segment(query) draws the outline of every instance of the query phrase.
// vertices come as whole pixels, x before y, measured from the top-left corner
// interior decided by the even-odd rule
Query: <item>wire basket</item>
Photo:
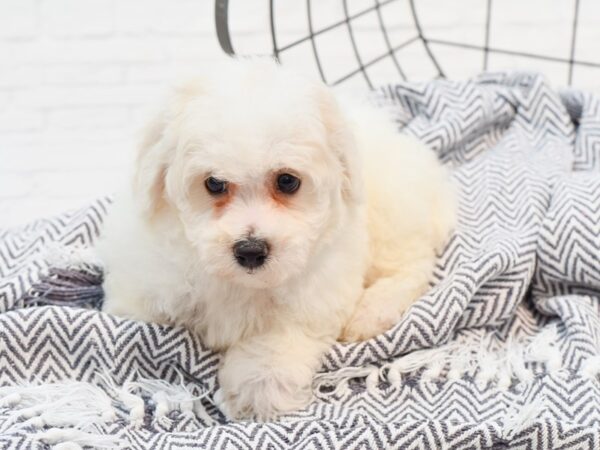
[[[595,0],[520,0],[454,0],[450,3],[439,0],[337,0],[339,17],[328,22],[322,19],[324,9],[331,8],[333,1],[284,1],[269,0],[267,4],[268,23],[264,32],[270,41],[266,52],[282,62],[296,61],[303,48],[302,66],[311,65],[325,82],[331,85],[360,81],[371,87],[382,81],[471,75],[479,71],[516,68],[543,71],[554,83],[600,88],[600,53],[596,48],[600,41],[600,4]],[[257,49],[238,51],[248,36],[233,43],[229,0],[216,0],[215,11],[217,36],[222,49],[229,54],[258,54]],[[338,35],[333,51],[327,49],[328,35]],[[449,16],[456,16],[443,27],[439,22]],[[522,7],[527,6],[536,13],[534,18],[520,16],[532,16]],[[297,9],[290,11],[291,3]],[[307,54],[312,62],[307,63]]]

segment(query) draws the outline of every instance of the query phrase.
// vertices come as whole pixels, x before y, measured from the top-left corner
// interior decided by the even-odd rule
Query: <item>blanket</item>
[[[575,90],[554,91],[540,75],[527,73],[492,73],[464,82],[437,80],[426,83],[398,83],[380,87],[374,95],[378,104],[390,111],[402,132],[420,137],[449,166],[460,193],[459,225],[437,263],[430,290],[407,311],[395,328],[364,343],[334,345],[324,356],[313,386],[314,400],[307,408],[272,422],[228,421],[218,410],[218,356],[187,330],[116,318],[99,311],[101,274],[93,255],[85,252],[99,233],[111,202],[103,198],[78,211],[0,232],[0,442],[3,448],[85,448],[323,448],[600,448],[600,99]]]

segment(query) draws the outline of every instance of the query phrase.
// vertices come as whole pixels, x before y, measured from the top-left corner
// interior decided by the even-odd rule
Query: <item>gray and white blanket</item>
[[[326,354],[314,383],[314,400],[308,408],[271,423],[227,422],[214,404],[219,357],[186,330],[120,319],[97,311],[100,275],[81,250],[74,251],[66,271],[55,270],[56,254],[93,243],[111,203],[103,199],[79,211],[19,228],[0,231],[0,441],[3,448],[91,447],[160,448],[167,447],[242,448],[600,448],[600,99],[577,91],[554,92],[537,74],[487,74],[468,82],[437,80],[426,84],[402,83],[381,87],[378,96],[405,131],[426,141],[451,168],[460,190],[460,225],[439,260],[430,292],[413,305],[394,329],[369,341],[352,345],[338,344]]]

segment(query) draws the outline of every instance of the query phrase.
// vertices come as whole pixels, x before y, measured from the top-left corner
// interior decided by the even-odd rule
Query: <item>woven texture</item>
[[[89,308],[50,306],[23,308],[32,288],[49,271],[48,256],[57,246],[89,245],[95,238],[111,205],[103,199],[77,212],[0,233],[0,383],[6,385],[42,379],[45,384],[70,378],[95,383],[97,373],[109,373],[117,385],[137,376],[174,382],[181,373],[209,395],[201,400],[206,415],[183,414],[174,407],[166,420],[157,416],[149,400],[143,423],[132,423],[125,418],[100,425],[97,432],[117,434],[130,449],[195,446],[206,448],[382,448],[388,446],[419,448],[600,448],[600,300],[600,102],[593,96],[576,91],[555,92],[537,74],[487,74],[467,83],[438,80],[425,84],[403,83],[380,87],[376,100],[392,112],[401,129],[427,142],[451,168],[460,192],[459,226],[439,260],[431,290],[409,309],[399,324],[385,334],[361,344],[338,344],[323,357],[321,371],[315,382],[315,401],[305,410],[271,423],[226,422],[212,403],[219,358],[185,330],[119,319]],[[12,408],[0,406],[0,441],[9,447],[45,445],[32,428],[6,425]],[[410,367],[411,356],[424,354],[428,362]],[[53,302],[74,303],[70,296],[50,296]],[[426,353],[441,346],[447,353]],[[93,286],[82,293],[89,296]]]

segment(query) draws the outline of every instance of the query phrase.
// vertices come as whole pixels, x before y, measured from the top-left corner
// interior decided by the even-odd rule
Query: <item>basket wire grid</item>
[[[268,0],[269,27],[272,56],[279,61],[285,53],[301,45],[310,45],[317,71],[323,81],[331,85],[338,85],[360,75],[371,89],[375,84],[370,73],[371,68],[385,60],[392,62],[398,76],[403,80],[408,79],[405,68],[407,64],[397,55],[400,50],[418,43],[422,46],[435,71],[434,77],[445,77],[446,73],[432,45],[472,50],[481,52],[481,69],[488,70],[490,54],[500,54],[526,58],[533,61],[548,61],[566,66],[566,78],[569,85],[573,83],[574,70],[578,67],[600,68],[600,62],[585,60],[576,58],[578,29],[580,21],[580,0],[572,0],[572,12],[569,37],[569,57],[562,57],[490,46],[491,29],[493,21],[493,0],[482,0],[485,4],[484,41],[482,45],[437,38],[427,36],[418,12],[418,6],[416,0],[373,0],[372,5],[356,12],[350,13],[349,0],[341,0],[343,9],[343,18],[324,27],[316,28],[315,23],[315,9],[320,3],[313,0],[306,0],[306,34],[285,44],[281,42],[276,11],[276,0]],[[318,37],[341,28],[345,28],[354,60],[354,68],[343,75],[334,78],[325,71],[324,59],[318,44]],[[361,53],[358,46],[354,24],[356,20],[370,13],[375,14],[381,35],[385,43],[386,51],[374,57],[366,58]],[[407,1],[415,32],[414,36],[394,45],[388,31],[388,23],[391,17],[385,12],[389,4]],[[216,0],[215,13],[217,36],[221,47],[226,54],[235,55],[229,21],[229,0]]]

